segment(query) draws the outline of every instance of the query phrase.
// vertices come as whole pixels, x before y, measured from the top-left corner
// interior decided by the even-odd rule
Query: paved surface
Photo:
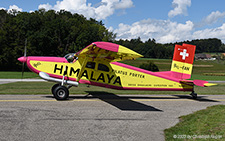
[[[37,141],[49,140],[56,141],[66,140],[77,141],[144,141],[148,140],[155,141],[153,140],[159,141],[164,140],[164,135],[163,130],[172,126],[179,122],[178,117],[182,115],[186,115],[198,110],[204,109],[209,106],[221,104],[225,104],[225,95],[199,96],[199,99],[193,101],[189,96],[179,95],[175,95],[171,96],[167,95],[116,95],[112,93],[94,92],[88,92],[91,94],[87,96],[81,95],[71,96],[68,101],[56,101],[51,95],[0,95],[0,140],[3,141],[15,141],[13,140],[24,141],[28,140]]]
[[[225,81],[207,81],[210,83],[225,83]]]
[[[17,82],[42,82],[46,80],[41,79],[0,79],[0,84],[3,84]]]

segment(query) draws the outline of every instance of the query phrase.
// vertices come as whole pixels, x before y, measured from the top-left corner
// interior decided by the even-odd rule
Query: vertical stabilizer
[[[192,71],[194,58],[196,46],[187,44],[183,44],[182,46],[180,45],[175,45],[174,53],[171,68],[172,74],[172,78],[173,77],[181,79],[190,79]]]

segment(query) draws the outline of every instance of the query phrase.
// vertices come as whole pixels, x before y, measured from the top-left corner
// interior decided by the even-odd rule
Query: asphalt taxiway
[[[40,79],[0,79],[0,84],[4,84],[18,82],[43,82],[46,80]]]
[[[123,141],[131,140],[133,141],[148,140],[155,141],[164,140],[164,129],[174,126],[179,121],[178,117],[182,115],[186,115],[213,105],[225,104],[225,95],[200,95],[198,99],[194,100],[188,95],[116,95],[112,93],[96,92],[91,92],[90,90],[89,95],[71,95],[69,100],[65,101],[57,101],[50,95],[0,95],[0,140],[32,140],[36,141],[49,140],[72,140],[81,141],[85,140],[92,141]]]

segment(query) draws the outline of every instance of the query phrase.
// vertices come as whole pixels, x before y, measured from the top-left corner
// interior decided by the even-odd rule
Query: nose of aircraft
[[[27,57],[23,57],[25,56],[18,58],[19,61],[23,63],[25,63],[27,59]]]

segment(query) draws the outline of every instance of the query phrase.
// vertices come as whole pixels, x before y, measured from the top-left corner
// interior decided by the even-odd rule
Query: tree
[[[158,67],[151,61],[146,62],[148,63],[144,63],[139,66],[139,68],[140,68],[151,71],[155,72],[159,71]]]
[[[21,63],[17,61],[17,58],[23,55],[24,46],[25,38],[28,41],[27,46],[27,55],[48,56],[63,56],[70,52],[75,52],[80,50],[91,43],[95,41],[113,41],[115,38],[115,34],[107,29],[101,21],[97,21],[94,19],[87,19],[83,16],[78,14],[71,14],[70,12],[63,10],[57,12],[53,10],[45,11],[45,9],[41,9],[32,13],[24,12],[11,11],[11,14],[4,10],[0,10],[0,49],[1,53],[0,56],[0,60],[1,70],[13,70],[13,71],[21,69]]]

